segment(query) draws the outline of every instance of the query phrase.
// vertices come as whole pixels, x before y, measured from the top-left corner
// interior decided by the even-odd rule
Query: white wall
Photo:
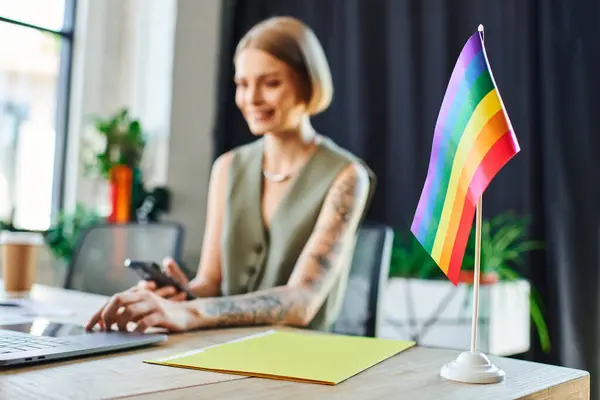
[[[212,130],[214,125],[218,49],[221,0],[177,0],[177,22],[175,32],[175,46],[173,62],[173,70],[171,116],[171,126],[169,142],[169,156],[167,172],[167,184],[173,194],[173,212],[169,217],[185,224],[187,234],[184,260],[192,269],[197,267],[205,221],[207,188],[212,160]]]
[[[166,185],[172,191],[173,211],[167,218],[181,222],[186,230],[184,260],[190,268],[195,269],[199,259],[206,209],[206,196],[212,158],[212,133],[215,110],[215,95],[221,0],[79,0],[78,4],[70,118],[70,134],[67,152],[66,207],[71,209],[77,201],[96,206],[106,205],[108,198],[106,186],[97,181],[84,178],[80,166],[82,136],[90,129],[88,117],[98,115],[107,115],[127,105],[151,135],[148,156],[144,161],[144,171],[150,185]],[[40,260],[40,282],[60,284],[61,280],[52,277],[48,270],[50,257],[45,251]]]

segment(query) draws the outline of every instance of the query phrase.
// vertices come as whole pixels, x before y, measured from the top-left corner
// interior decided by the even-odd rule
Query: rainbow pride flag
[[[457,284],[467,243],[473,222],[478,200],[497,173],[520,149],[511,124],[494,80],[483,42],[483,33],[481,25],[479,31],[472,35],[462,49],[451,76],[441,107],[436,124],[427,176],[410,230],[453,284]]]

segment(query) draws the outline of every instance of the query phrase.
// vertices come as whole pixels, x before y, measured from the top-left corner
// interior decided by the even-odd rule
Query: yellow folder
[[[335,385],[384,360],[415,345],[415,342],[308,332],[292,332],[276,330],[269,330],[265,332],[224,343],[156,360],[145,360],[146,363],[227,373],[266,378]]]

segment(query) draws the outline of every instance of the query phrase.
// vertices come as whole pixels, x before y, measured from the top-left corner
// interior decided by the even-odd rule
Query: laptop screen
[[[62,337],[78,335],[82,335],[86,333],[85,329],[82,326],[71,324],[52,322],[45,319],[35,319],[28,322],[13,324],[0,324],[0,330],[7,330],[20,332],[30,334],[35,336],[56,337]]]

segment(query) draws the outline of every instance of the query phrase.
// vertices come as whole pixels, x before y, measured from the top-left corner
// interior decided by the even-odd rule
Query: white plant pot
[[[414,340],[421,346],[465,350],[469,350],[471,341],[472,301],[472,285],[461,284],[454,286],[450,281],[395,278],[391,278],[383,288],[380,324],[378,337]],[[509,282],[502,281],[480,286],[477,350],[491,355],[506,356],[522,353],[530,348],[530,304],[529,300],[530,288],[529,282],[524,280]]]

